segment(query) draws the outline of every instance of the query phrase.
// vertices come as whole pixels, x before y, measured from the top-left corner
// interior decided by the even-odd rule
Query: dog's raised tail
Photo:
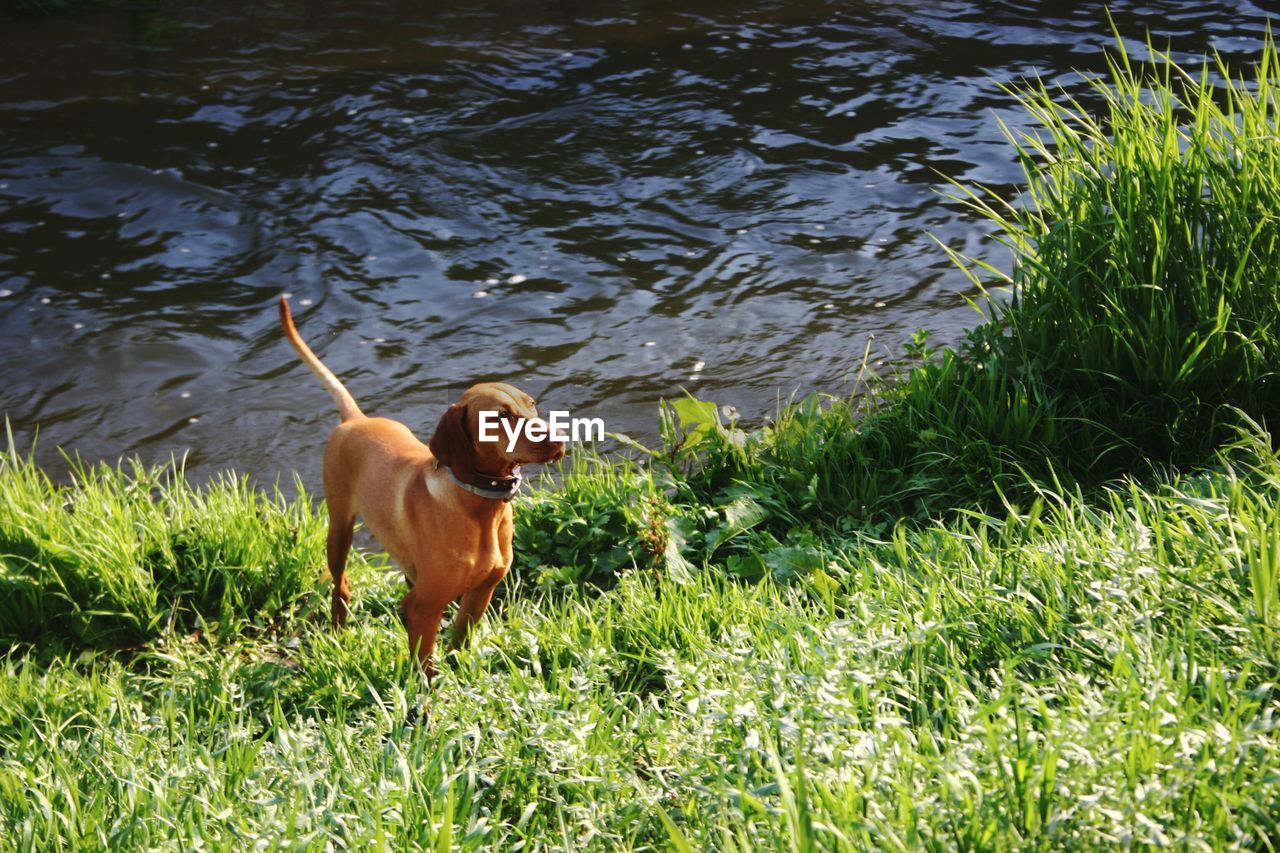
[[[337,378],[320,360],[302,339],[296,330],[286,296],[282,295],[279,300],[279,308],[281,323],[288,341],[298,353],[302,360],[321,381],[336,403],[342,422],[364,415],[352,396]]]

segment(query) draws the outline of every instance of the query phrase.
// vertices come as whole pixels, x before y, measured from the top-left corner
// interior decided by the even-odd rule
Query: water
[[[369,412],[403,419],[423,436],[462,387],[482,379],[508,379],[550,407],[604,419],[609,429],[652,439],[658,399],[688,391],[735,407],[754,425],[795,389],[845,394],[869,341],[873,362],[892,358],[916,327],[952,344],[979,318],[961,299],[968,286],[929,235],[965,252],[1000,258],[981,224],[941,196],[942,174],[1014,193],[1019,172],[995,120],[1023,121],[998,84],[1035,73],[1079,91],[1079,71],[1102,71],[1110,37],[1103,3],[993,2],[463,4],[425,15],[419,2],[152,2],[51,19],[0,17],[0,403],[25,447],[39,427],[38,459],[59,470],[58,444],[95,459],[137,454],[151,461],[186,452],[196,479],[230,466],[265,482],[296,470],[315,485],[322,441],[336,418],[328,397],[280,338],[273,298],[290,291],[301,331]],[[1148,28],[1191,56],[1215,48],[1238,60],[1255,55],[1266,24],[1263,9],[1252,3],[1112,2],[1118,29],[1139,44]]]

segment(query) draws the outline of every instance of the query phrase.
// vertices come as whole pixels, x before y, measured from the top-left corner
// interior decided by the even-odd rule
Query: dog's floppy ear
[[[457,478],[467,482],[475,475],[476,455],[467,427],[467,411],[466,406],[456,403],[451,405],[440,420],[428,446],[434,456],[443,464],[449,467]]]

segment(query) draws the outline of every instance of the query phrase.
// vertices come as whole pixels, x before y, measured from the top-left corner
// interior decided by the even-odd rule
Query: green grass
[[[410,661],[396,607],[404,586],[377,555],[354,554],[352,621],[342,633],[328,629],[323,567],[324,516],[308,497],[267,496],[231,475],[199,489],[184,483],[180,466],[75,466],[71,484],[55,485],[13,446],[0,460],[0,634],[12,648],[0,664],[0,849],[303,848],[1046,849],[1151,846],[1275,849],[1280,839],[1280,456],[1265,424],[1275,416],[1276,300],[1275,51],[1268,43],[1255,81],[1210,87],[1159,58],[1151,71],[1119,61],[1088,112],[1062,95],[1031,86],[1020,94],[1041,130],[1021,140],[1030,190],[1014,207],[976,191],[965,198],[995,221],[1014,251],[1010,295],[959,351],[934,352],[918,337],[899,384],[864,375],[868,393],[855,401],[800,400],[755,434],[721,422],[712,404],[688,398],[663,406],[661,446],[630,461],[575,453],[558,480],[517,502],[517,563],[488,619],[429,689]]]
[[[291,504],[259,493],[243,478],[224,476],[204,491],[191,489],[184,483],[180,465],[149,469],[137,464],[118,467],[73,462],[70,488],[55,485],[28,459],[19,458],[11,436],[8,454],[0,469],[0,641],[27,645],[58,634],[88,646],[128,646],[231,617],[252,619],[261,624],[290,617],[290,611],[314,582],[313,565],[302,560],[302,554],[324,540],[325,520],[298,483],[301,498]]]
[[[945,525],[894,528],[882,539],[829,537],[823,565],[787,582],[746,583],[710,568],[681,581],[662,571],[623,570],[606,591],[566,593],[521,574],[470,647],[451,660],[429,695],[408,660],[395,607],[401,583],[367,564],[355,570],[355,610],[349,630],[335,634],[304,607],[278,631],[259,631],[252,608],[215,632],[170,633],[130,654],[108,654],[83,645],[10,654],[0,683],[0,833],[18,850],[70,846],[246,846],[258,842],[411,845],[668,846],[673,836],[704,846],[906,847],[1083,846],[1138,842],[1268,845],[1280,828],[1280,750],[1275,729],[1280,652],[1276,535],[1280,527],[1280,462],[1264,437],[1228,452],[1213,471],[1160,486],[1116,488],[1088,502],[1047,494],[1023,513],[966,516]],[[320,600],[321,541],[310,536],[296,550],[313,571],[299,598]]]

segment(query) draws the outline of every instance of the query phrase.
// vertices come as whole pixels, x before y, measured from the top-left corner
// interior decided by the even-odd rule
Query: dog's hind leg
[[[354,524],[354,513],[345,506],[345,502],[335,496],[329,498],[329,526],[327,538],[327,558],[328,568],[333,581],[331,618],[334,628],[345,625],[349,612],[350,593],[345,570],[347,558],[352,544]]]

